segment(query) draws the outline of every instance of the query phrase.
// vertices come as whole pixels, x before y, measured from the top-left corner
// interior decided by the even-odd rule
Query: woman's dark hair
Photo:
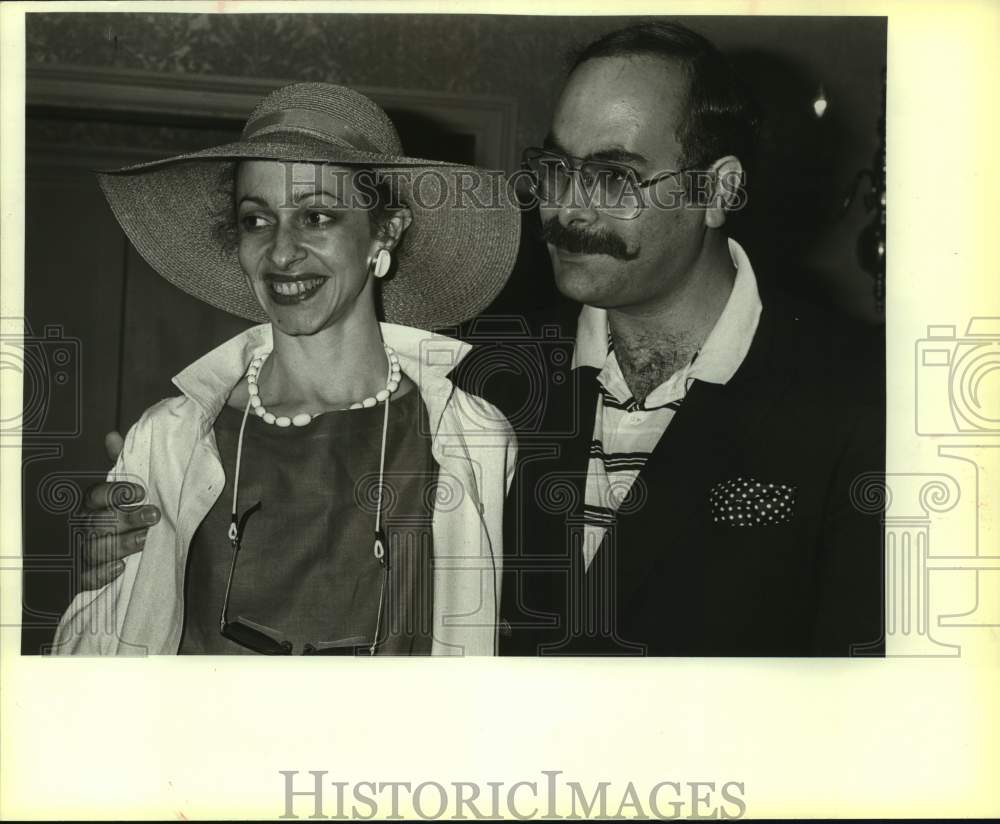
[[[650,56],[678,62],[685,68],[689,81],[685,113],[678,125],[676,136],[683,153],[682,163],[685,168],[703,169],[722,156],[736,155],[746,167],[752,161],[760,119],[756,105],[729,62],[708,39],[678,23],[646,22],[611,32],[588,45],[574,57],[572,70],[590,60],[603,57]]]
[[[227,162],[220,165],[216,183],[209,191],[213,202],[213,217],[212,236],[219,244],[224,255],[234,254],[238,245],[238,233],[237,214],[235,200],[237,162]]]
[[[211,190],[215,205],[213,210],[214,218],[212,230],[213,236],[220,245],[224,254],[234,254],[239,244],[239,232],[235,199],[237,162],[222,163],[216,184]],[[366,207],[370,224],[376,235],[384,235],[388,228],[388,222],[400,205],[387,182],[379,177],[377,171],[369,167],[358,167],[356,171],[361,197],[367,199]]]

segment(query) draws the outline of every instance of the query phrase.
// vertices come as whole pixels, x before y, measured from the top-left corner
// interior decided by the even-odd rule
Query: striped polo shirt
[[[722,384],[727,383],[742,363],[750,347],[761,314],[761,303],[753,270],[743,249],[730,238],[729,249],[736,273],[731,293],[719,318],[703,345],[690,362],[657,387],[640,403],[633,397],[624,379],[613,349],[606,310],[584,305],[579,317],[573,366],[588,366],[598,370],[599,391],[588,465],[584,514],[585,529],[582,548],[585,564],[588,568],[608,529],[615,521],[618,508],[684,399],[693,380]]]

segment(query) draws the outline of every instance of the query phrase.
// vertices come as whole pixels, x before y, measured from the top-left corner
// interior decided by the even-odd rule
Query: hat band
[[[294,130],[307,133],[328,142],[332,141],[344,143],[351,148],[375,154],[385,154],[346,123],[325,113],[307,109],[291,108],[277,111],[248,122],[243,132],[244,139],[275,131]]]

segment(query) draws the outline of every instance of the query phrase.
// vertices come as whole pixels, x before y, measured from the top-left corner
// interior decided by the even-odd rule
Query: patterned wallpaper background
[[[601,34],[641,18],[616,17],[538,17],[479,15],[240,14],[236,15],[45,13],[27,15],[27,62],[138,69],[159,72],[324,81],[415,90],[496,95],[516,98],[519,116],[517,137],[520,144],[537,143],[544,135],[551,109],[560,89],[570,53]],[[854,141],[872,144],[881,93],[879,77],[884,61],[884,29],[875,18],[777,18],[689,17],[682,20],[734,55],[768,55],[805,79],[809,92],[822,82],[832,103],[831,115],[840,111]]]

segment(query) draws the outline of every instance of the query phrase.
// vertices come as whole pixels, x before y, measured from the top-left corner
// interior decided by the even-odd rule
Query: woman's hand
[[[124,569],[124,558],[143,549],[148,528],[160,520],[160,510],[155,505],[147,504],[134,508],[126,508],[128,502],[142,500],[145,496],[145,489],[139,484],[119,482],[102,482],[90,487],[85,494],[80,514],[93,525],[82,548],[80,590],[98,589],[118,577]],[[105,439],[105,447],[112,462],[116,461],[123,445],[122,436],[117,432],[110,432]]]

